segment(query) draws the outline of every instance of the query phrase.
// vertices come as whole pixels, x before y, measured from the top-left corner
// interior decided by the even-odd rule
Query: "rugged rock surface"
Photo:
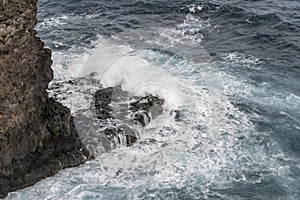
[[[138,134],[134,126],[146,126],[151,120],[155,118],[163,112],[163,100],[157,97],[151,95],[147,95],[143,97],[139,97],[133,96],[126,92],[122,90],[120,86],[115,87],[110,87],[98,90],[95,94],[95,106],[96,114],[101,124],[105,124],[102,132],[109,140],[113,142],[114,146],[122,145],[125,146],[131,146],[138,139]]]
[[[0,197],[4,197],[9,192],[32,184],[45,177],[55,174],[60,169],[78,165],[84,162],[89,158],[89,154],[81,142],[77,133],[73,120],[68,109],[48,97],[46,90],[49,82],[52,78],[51,62],[51,51],[44,48],[43,42],[35,36],[36,34],[34,27],[36,23],[36,6],[37,0],[4,0],[0,2]]]

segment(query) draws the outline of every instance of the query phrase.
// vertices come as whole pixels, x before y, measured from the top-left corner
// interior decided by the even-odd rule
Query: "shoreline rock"
[[[134,96],[122,90],[120,85],[115,87],[111,87],[100,89],[95,93],[95,105],[96,115],[99,120],[100,124],[106,124],[102,130],[102,134],[110,141],[111,141],[113,146],[116,147],[120,145],[129,147],[133,145],[139,137],[139,135],[135,128],[137,126],[144,127],[148,124],[159,115],[163,113],[163,106],[164,100],[149,94],[145,96],[141,97]]]
[[[46,91],[48,84],[53,78],[51,54],[51,50],[44,48],[44,43],[37,37],[34,28],[36,22],[37,0],[9,0],[11,1],[0,1],[0,198],[5,197],[9,192],[26,187],[35,183],[43,178],[54,175],[62,168],[77,166],[83,163],[91,157],[90,154],[81,142],[75,127],[73,119],[68,108],[48,97],[48,93]]]

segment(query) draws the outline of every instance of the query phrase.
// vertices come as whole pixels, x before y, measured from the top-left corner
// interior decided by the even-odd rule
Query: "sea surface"
[[[201,0],[67,0],[39,0],[37,29],[38,35],[53,52],[53,68],[55,77],[49,87],[50,95],[71,109],[79,134],[87,147],[97,158],[78,167],[62,170],[57,175],[45,179],[30,187],[9,194],[6,200],[18,199],[23,200],[112,199],[164,199],[255,200],[300,200],[300,194],[300,2],[296,0],[253,0],[249,1],[237,0]],[[94,109],[94,94],[99,88],[120,85],[123,89],[134,95],[152,94],[165,99],[164,113],[144,128],[135,127],[140,137],[132,147],[119,146],[114,149],[100,133],[104,125],[97,120]]]

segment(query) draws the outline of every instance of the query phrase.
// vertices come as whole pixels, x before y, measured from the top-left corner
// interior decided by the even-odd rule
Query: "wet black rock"
[[[95,104],[96,114],[101,124],[106,124],[103,129],[102,133],[111,141],[113,142],[115,146],[121,145],[126,146],[131,146],[137,140],[139,136],[137,132],[135,127],[138,126],[144,127],[149,123],[155,118],[163,112],[163,106],[164,100],[157,97],[151,95],[147,95],[143,97],[134,96],[122,90],[120,86],[110,87],[98,90],[95,94]]]
[[[112,98],[114,89],[113,87],[109,87],[101,90],[98,90],[95,94],[95,100],[96,114],[99,119],[105,119],[110,118],[112,117],[111,113],[111,109],[110,104],[112,102]]]
[[[151,95],[148,95],[144,97],[136,97],[135,96],[136,100],[129,103],[129,110],[133,112],[133,116],[132,118],[136,123],[140,123],[141,125],[146,126],[151,120],[159,115],[163,112],[163,108],[162,106],[164,101],[163,100]]]

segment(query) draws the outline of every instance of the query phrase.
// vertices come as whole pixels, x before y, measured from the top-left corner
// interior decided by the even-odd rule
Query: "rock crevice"
[[[68,108],[48,97],[46,90],[53,77],[53,73],[51,67],[51,50],[44,48],[44,43],[37,37],[34,28],[36,22],[37,0],[4,0],[0,2],[0,197],[4,197],[8,192],[31,185],[43,178],[55,174],[60,169],[78,165],[86,161],[90,155],[80,140],[74,124],[73,119]]]

